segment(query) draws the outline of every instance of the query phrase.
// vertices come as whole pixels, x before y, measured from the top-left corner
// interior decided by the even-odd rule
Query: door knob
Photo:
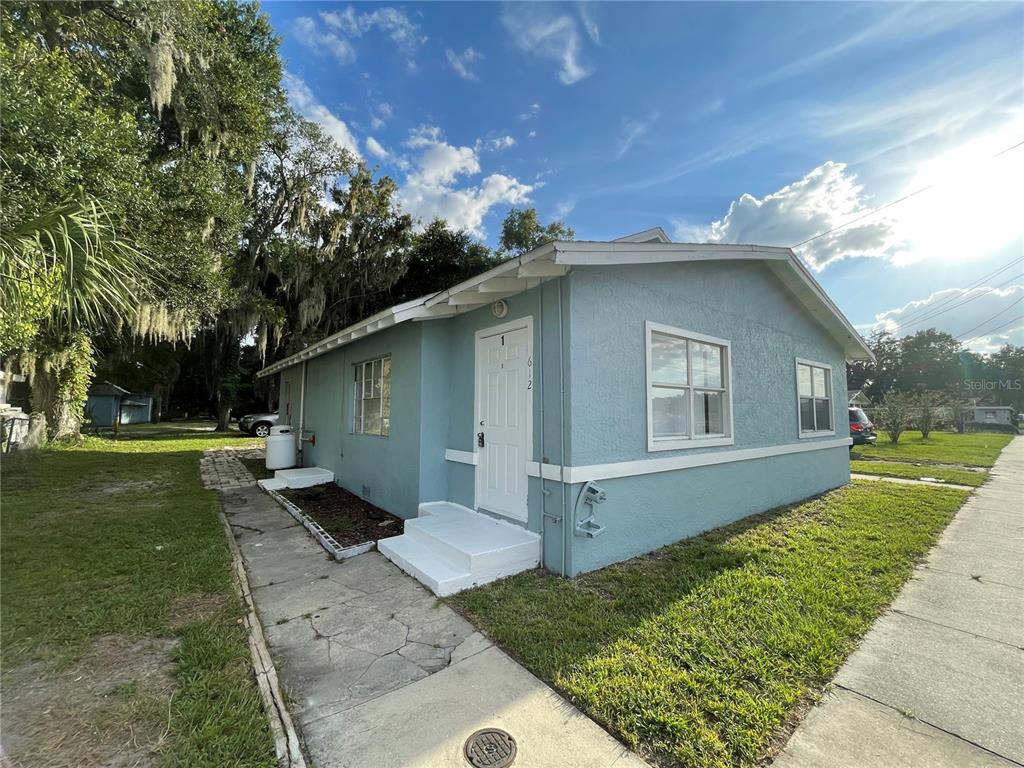
[[[481,448],[485,447],[485,437],[483,431],[477,433],[477,445]]]

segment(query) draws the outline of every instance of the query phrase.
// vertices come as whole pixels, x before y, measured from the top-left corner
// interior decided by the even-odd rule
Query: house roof
[[[120,387],[106,380],[102,382],[95,383],[88,389],[88,395],[100,397],[105,396],[123,397],[129,394],[129,390]]]
[[[653,263],[737,260],[764,262],[802,305],[843,347],[848,360],[873,359],[872,351],[790,248],[752,245],[702,244],[673,243],[659,226],[615,241],[555,241],[547,243],[448,289],[391,307],[309,346],[303,350],[262,369],[256,376],[264,377],[408,320],[421,321],[451,317],[514,295],[569,272],[573,266],[602,265],[628,266]]]

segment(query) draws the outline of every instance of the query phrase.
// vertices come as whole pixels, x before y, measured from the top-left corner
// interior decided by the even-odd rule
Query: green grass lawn
[[[238,622],[243,612],[232,583],[230,554],[218,513],[218,496],[200,485],[198,463],[202,450],[215,445],[252,443],[246,437],[205,432],[192,424],[125,429],[118,440],[86,437],[79,445],[52,447],[30,455],[4,457],[2,537],[2,638],[4,674],[21,665],[42,663],[56,675],[93,652],[99,638],[175,638],[173,692],[158,706],[139,706],[133,716],[155,717],[166,734],[159,758],[161,766],[274,766],[273,746],[257,687],[251,676],[246,634]],[[137,689],[129,683],[115,692],[130,699]],[[145,723],[127,723],[137,732]]]
[[[820,692],[882,609],[891,602],[917,562],[928,550],[970,492],[961,490],[859,482],[794,507],[745,520],[570,581],[536,569],[450,598],[450,602],[534,672],[638,751],[664,764],[693,767],[749,766],[764,757],[801,702]]]
[[[1000,452],[1012,440],[1013,435],[1001,433],[974,433],[932,432],[926,441],[918,431],[909,431],[902,434],[898,443],[893,446],[884,432],[880,432],[876,445],[862,445],[853,447],[851,458],[874,457],[897,461],[929,462],[988,467],[993,466]]]
[[[905,462],[874,460],[859,460],[853,459],[850,463],[852,472],[902,478],[915,479],[930,478],[946,482],[977,487],[983,485],[988,479],[987,472],[948,468],[924,464],[920,465]]]

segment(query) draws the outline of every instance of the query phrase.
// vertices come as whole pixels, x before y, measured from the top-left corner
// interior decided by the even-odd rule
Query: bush
[[[917,413],[916,424],[924,439],[928,439],[930,433],[937,428],[941,410],[945,402],[945,398],[941,392],[927,390],[922,392],[915,397],[915,409]]]
[[[897,444],[901,434],[912,426],[917,415],[917,402],[914,396],[894,391],[890,391],[875,411],[874,418],[875,426],[886,432],[892,444]]]

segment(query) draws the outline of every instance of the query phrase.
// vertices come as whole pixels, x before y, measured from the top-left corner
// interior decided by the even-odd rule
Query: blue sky
[[[1024,256],[1024,146],[991,159],[998,152],[1024,140],[1024,4],[766,3],[406,4],[276,2],[263,5],[281,38],[292,105],[400,185],[402,206],[425,221],[440,215],[492,245],[509,207],[534,206],[544,219],[564,218],[583,240],[612,238],[658,225],[680,242],[747,242],[791,246],[929,184],[930,190],[796,250],[848,316],[865,332],[880,323],[902,333],[934,325],[985,351],[1009,340],[1024,345],[1024,267],[1014,260]]]

